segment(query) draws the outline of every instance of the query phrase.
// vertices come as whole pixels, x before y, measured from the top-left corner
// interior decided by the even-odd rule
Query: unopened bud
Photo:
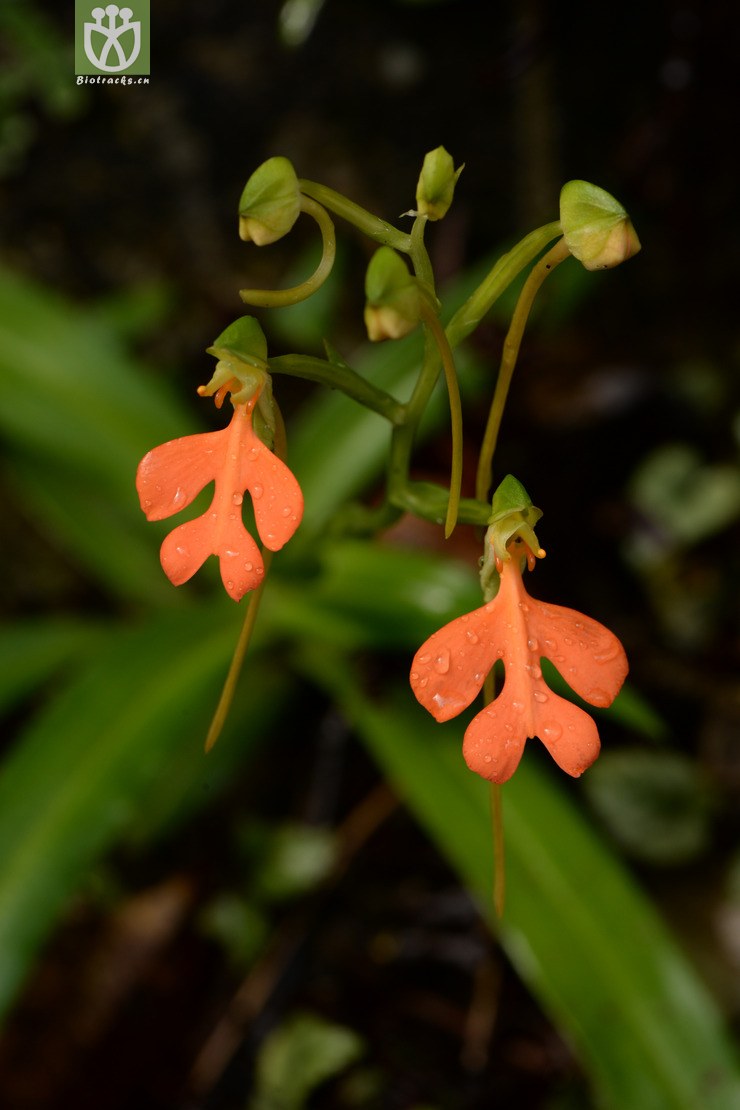
[[[374,342],[386,339],[398,339],[413,331],[420,319],[420,294],[417,284],[399,255],[391,247],[383,246],[375,252],[368,267],[365,284],[366,302],[364,317],[369,339]]]
[[[418,213],[433,221],[439,220],[445,216],[452,202],[456,182],[464,166],[454,169],[452,156],[441,146],[426,154],[416,189],[416,200]]]
[[[245,185],[239,204],[239,235],[243,241],[252,241],[258,246],[269,244],[281,238],[291,230],[299,215],[301,205],[298,179],[288,158],[277,156],[269,159],[256,169]]]
[[[560,196],[560,221],[564,237],[569,250],[588,270],[611,268],[627,260],[640,250],[641,244],[625,209],[609,193],[597,186],[581,180],[573,180],[563,186]]]

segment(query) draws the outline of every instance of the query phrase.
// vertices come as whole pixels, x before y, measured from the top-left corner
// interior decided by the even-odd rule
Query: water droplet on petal
[[[607,646],[604,650],[594,653],[592,657],[595,662],[602,663],[609,662],[615,659],[620,653],[620,646],[617,641]]]
[[[553,639],[547,638],[543,641],[546,649],[550,651],[554,651],[557,646],[557,642]]]
[[[426,687],[428,683],[428,678],[424,677],[420,679],[419,684],[420,688],[424,688]]]
[[[255,485],[251,487],[250,491],[253,499],[259,499],[263,496],[264,492],[263,486],[259,484],[255,484]]]
[[[247,562],[244,564],[244,568],[248,573],[252,572],[253,568],[253,564],[251,562]]]
[[[587,701],[594,706],[603,708],[607,707],[611,704],[612,699],[607,692],[600,688],[596,687],[589,690],[584,696]]]
[[[282,510],[281,512],[283,517],[287,518],[291,515],[291,511],[292,511],[290,506],[285,506]]]
[[[472,644],[477,644],[479,641],[479,637],[475,632],[471,630],[466,630],[466,639]]]
[[[234,584],[233,580],[228,580],[226,584],[228,590],[232,590],[234,588]]]
[[[520,712],[523,710],[524,706],[522,702],[518,701],[512,701],[511,706],[515,711]]]
[[[533,679],[537,679],[541,678],[542,674],[541,668],[536,664],[531,664],[526,667],[526,669]]]
[[[175,492],[172,499],[172,504],[178,506],[182,504],[186,499],[186,494],[184,490],[180,487],[178,487]]]
[[[445,648],[435,659],[434,666],[435,671],[439,674],[445,674],[449,671],[450,663],[450,652]]]
[[[530,638],[527,645],[529,650],[533,652],[538,651],[539,647],[538,641],[534,638]]]
[[[243,503],[243,494],[236,492],[232,496],[232,500],[233,504],[238,506]]]
[[[431,657],[429,653],[425,653],[418,657],[420,664],[428,663]]]
[[[565,636],[563,638],[565,643],[569,646],[573,644],[573,639],[569,637]]]
[[[542,726],[542,738],[547,741],[553,742],[559,739],[562,734],[562,727],[557,721],[549,721]]]
[[[188,556],[189,552],[187,548],[183,546],[176,546],[176,553],[181,556],[184,557]]]
[[[548,699],[548,694],[541,690],[536,690],[533,694],[534,699],[541,704],[546,702]]]
[[[483,758],[484,762],[488,763],[492,762],[492,756],[489,754],[485,754]]]

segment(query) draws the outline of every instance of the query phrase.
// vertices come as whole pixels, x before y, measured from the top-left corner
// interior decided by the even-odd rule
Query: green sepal
[[[433,221],[441,219],[445,216],[452,202],[456,183],[465,165],[455,170],[452,157],[442,145],[426,154],[416,189],[416,201],[418,213]]]
[[[267,359],[267,343],[263,332],[257,320],[250,316],[243,316],[228,326],[206,351],[218,360],[214,373],[207,385],[200,388],[201,395],[210,396],[234,377],[240,382],[241,388],[236,392],[232,392],[231,399],[234,404],[245,404],[257,393],[262,394],[269,379]]]
[[[560,221],[564,237],[571,254],[589,270],[612,268],[636,254],[642,248],[639,239],[625,209],[613,196],[601,188],[583,180],[572,180],[563,186],[560,196]]]
[[[281,238],[291,230],[301,210],[300,186],[293,166],[286,157],[277,156],[269,159],[257,168],[246,183],[239,202],[239,236],[245,241],[252,241],[258,246],[269,244]]]
[[[402,258],[390,247],[382,246],[374,253],[367,270],[365,283],[366,303],[364,317],[370,341],[377,341],[389,338],[398,339],[414,329],[421,319],[420,292],[417,282],[409,272]]]
[[[511,558],[509,546],[514,540],[522,540],[534,556],[541,557],[545,555],[533,528],[543,515],[541,510],[534,506],[524,486],[513,476],[509,474],[500,483],[493,495],[492,510],[484,543],[484,552],[480,574],[484,597],[488,600],[495,594],[497,586],[497,573],[499,565]]]

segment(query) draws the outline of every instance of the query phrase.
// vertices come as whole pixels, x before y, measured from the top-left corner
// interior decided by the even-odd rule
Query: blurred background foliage
[[[674,0],[604,12],[578,0],[558,8],[533,0],[486,9],[467,0],[286,0],[285,4],[158,0],[152,7],[152,74],[149,86],[76,86],[71,12],[45,0],[7,0],[0,8],[0,410],[3,513],[0,703],[4,719],[0,793],[0,1105],[27,1108],[416,1108],[726,1108],[740,1105],[733,1045],[740,1027],[738,472],[740,347],[732,282],[738,249],[735,67],[740,17],[731,5]],[[301,382],[275,382],[288,419],[290,460],[307,494],[306,521],[275,563],[256,638],[225,735],[206,759],[201,746],[242,616],[219,589],[214,568],[178,591],[163,578],[156,553],[165,527],[145,524],[132,487],[136,463],[150,446],[219,421],[194,393],[210,372],[204,349],[241,310],[237,288],[290,284],[310,269],[317,245],[302,221],[287,240],[258,252],[236,238],[236,203],[251,169],[276,152],[391,221],[410,207],[423,153],[442,143],[465,168],[451,213],[428,238],[451,307],[497,254],[536,224],[555,218],[560,184],[580,176],[612,190],[632,214],[644,251],[618,272],[590,275],[568,262],[550,280],[532,317],[505,422],[497,467],[517,474],[545,513],[539,534],[550,555],[530,583],[536,595],[589,612],[620,634],[632,663],[628,689],[599,721],[605,752],[581,782],[563,782],[533,744],[505,794],[509,893],[503,925],[493,922],[488,791],[460,763],[461,722],[437,727],[413,704],[405,682],[412,651],[441,622],[476,604],[477,539],[461,528],[446,546],[435,529],[407,519],[373,544],[342,540],[329,526],[344,503],[379,490],[388,431],[380,420]],[[414,340],[367,351],[362,334],[362,278],[371,247],[340,225],[340,259],[320,298],[262,319],[273,353],[319,350],[324,335],[359,369],[388,385],[404,382],[413,366]],[[480,427],[512,301],[501,302],[460,355],[471,481]],[[418,475],[444,480],[449,449],[441,406],[417,455]]]

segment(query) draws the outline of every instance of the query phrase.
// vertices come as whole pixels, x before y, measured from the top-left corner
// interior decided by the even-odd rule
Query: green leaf
[[[140,600],[163,600],[162,576],[157,566],[156,547],[139,508],[133,485],[137,462],[154,445],[192,430],[192,420],[178,399],[125,354],[117,335],[95,311],[82,309],[19,276],[0,269],[0,428],[4,441],[4,454],[14,475],[20,475],[19,501],[48,526],[51,536],[116,593]]]
[[[522,977],[575,1046],[592,1078],[597,1104],[615,1110],[731,1110],[740,1104],[740,1075],[718,1011],[648,900],[548,772],[541,770],[531,741],[521,766],[503,791],[507,849],[507,896],[505,917],[499,928],[501,941]],[[310,668],[337,700],[427,833],[480,900],[482,912],[496,928],[491,902],[492,861],[488,784],[466,770],[460,751],[461,725],[436,726],[403,692],[386,706],[367,700],[349,671],[322,658]]]
[[[256,1092],[250,1104],[250,1110],[298,1110],[305,1106],[308,1096],[325,1081],[341,1072],[361,1056],[363,1049],[362,1041],[353,1031],[329,1022],[313,1014],[306,1013],[295,1015],[276,1029],[265,1041],[257,1061]]]
[[[233,645],[234,631],[217,610],[174,614],[141,628],[120,632],[98,651],[94,664],[84,670],[33,722],[5,759],[0,776],[0,1012],[6,1011],[41,942],[93,859],[137,822],[142,799],[162,789],[167,793],[173,762],[177,767],[180,748],[198,748],[202,766],[201,795],[218,767],[218,750],[208,759],[201,755],[203,737]],[[255,714],[240,741],[251,744],[259,732],[265,709],[261,692],[269,699],[272,688],[267,684],[252,690]]]

